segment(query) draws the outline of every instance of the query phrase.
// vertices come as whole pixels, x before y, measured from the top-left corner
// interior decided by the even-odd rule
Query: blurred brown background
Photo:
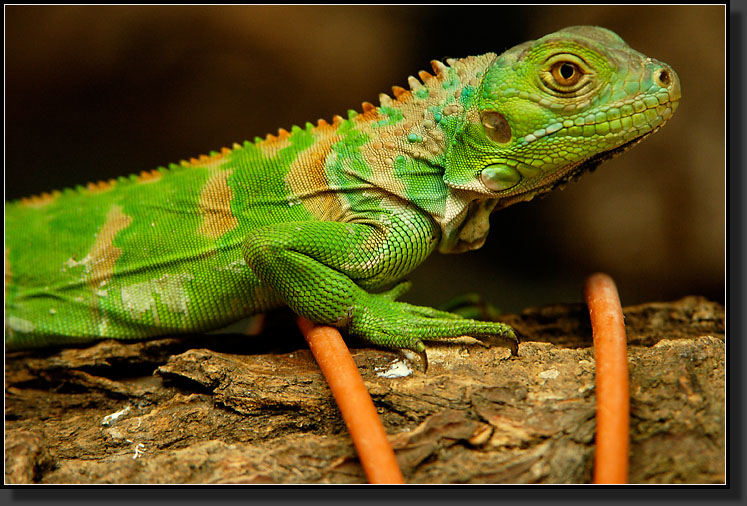
[[[670,64],[681,76],[683,96],[678,112],[665,128],[630,152],[548,198],[514,206],[492,216],[492,232],[483,250],[455,256],[434,255],[410,277],[416,282],[408,300],[434,304],[466,291],[480,291],[505,312],[548,303],[581,301],[583,280],[590,273],[601,269],[616,278],[624,305],[698,294],[723,302],[725,277],[725,7],[721,6],[663,6],[453,7],[359,7],[355,6],[293,7],[66,7],[6,6],[6,199],[149,169],[294,125],[359,109],[362,101],[374,102],[393,85],[406,86],[406,77],[428,67],[431,59],[497,52],[568,25],[595,24],[617,31],[633,48]]]

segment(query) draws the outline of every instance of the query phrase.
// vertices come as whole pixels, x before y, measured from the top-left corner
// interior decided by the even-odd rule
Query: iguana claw
[[[427,373],[428,365],[428,360],[427,355],[426,348],[422,342],[423,341],[418,341],[416,345],[416,349],[412,351],[420,357],[423,368],[423,374]]]
[[[498,335],[475,337],[481,342],[488,346],[501,346],[508,347],[512,356],[518,356],[518,346],[519,342],[512,329],[509,335]]]

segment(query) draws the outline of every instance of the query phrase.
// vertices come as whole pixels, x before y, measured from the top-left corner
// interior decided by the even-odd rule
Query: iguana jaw
[[[619,146],[592,156],[586,159],[572,163],[559,169],[551,180],[534,187],[531,187],[520,193],[511,195],[500,199],[495,209],[501,209],[516,203],[524,201],[529,201],[538,196],[542,197],[546,194],[557,188],[563,189],[571,180],[577,181],[582,175],[588,172],[592,172],[602,163],[613,158],[630,149],[647,137],[658,131],[664,123],[643,134]]]

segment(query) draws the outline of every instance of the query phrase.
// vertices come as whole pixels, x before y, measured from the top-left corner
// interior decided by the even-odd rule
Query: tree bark
[[[340,416],[315,362],[292,327],[266,331],[261,338],[208,336],[127,343],[107,340],[82,348],[11,353],[6,355],[6,483],[363,483],[364,476]],[[583,304],[547,306],[500,318],[516,328],[521,340],[518,357],[511,357],[505,348],[486,348],[468,337],[449,343],[429,343],[429,367],[425,374],[399,352],[362,347],[351,350],[385,425],[407,483],[587,483],[591,481],[595,426],[594,360],[588,314]],[[630,483],[723,483],[725,479],[725,344],[723,307],[696,296],[672,302],[625,307],[631,398]]]

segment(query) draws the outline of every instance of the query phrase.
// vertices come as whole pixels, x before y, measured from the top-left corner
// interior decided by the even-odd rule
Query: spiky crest
[[[409,76],[407,80],[409,89],[396,85],[392,87],[393,98],[384,93],[379,94],[379,105],[385,107],[390,107],[402,104],[411,99],[414,91],[439,86],[448,78],[449,69],[459,61],[448,57],[445,64],[437,59],[430,62],[435,76],[426,71],[419,71],[420,82],[415,76]],[[352,110],[348,111],[349,118],[358,121],[364,121],[376,118],[377,107],[369,102],[362,102],[361,107],[362,113]],[[316,125],[307,124],[305,128],[314,130],[319,129],[338,128],[343,120],[341,116],[335,115],[330,123],[323,119],[318,119]],[[278,136],[271,134],[266,135],[264,139],[255,137],[255,143],[276,142],[284,138],[281,128]]]
[[[413,92],[424,88],[431,88],[439,85],[448,78],[449,69],[456,64],[457,60],[449,58],[445,64],[438,60],[430,61],[435,76],[424,70],[418,72],[419,80],[413,76],[407,78],[409,89],[398,86],[392,86],[393,98],[383,92],[378,96],[380,106],[389,107],[404,103],[412,98]],[[139,174],[106,181],[102,180],[88,183],[84,186],[77,186],[73,188],[66,188],[62,191],[100,192],[110,189],[120,181],[123,182],[129,180],[144,183],[152,182],[159,179],[164,172],[208,163],[217,155],[228,155],[232,150],[224,146],[219,153],[203,154],[186,160],[182,160],[177,164],[171,164],[168,169],[162,167],[151,171],[144,171]],[[20,201],[27,205],[42,205],[53,200],[62,192],[56,190],[51,193],[47,192],[22,198]],[[279,128],[277,135],[269,133],[263,138],[255,136],[254,141],[256,145],[281,142],[287,139],[291,134],[285,128]],[[362,114],[358,114],[354,111],[350,111],[350,116],[362,121],[375,118],[379,108],[369,102],[363,102],[361,106]],[[344,120],[342,116],[334,115],[331,123],[323,119],[319,119],[315,125],[307,123],[306,128],[311,130],[332,129],[338,128]],[[239,149],[243,147],[240,143],[234,143],[231,149]],[[300,127],[292,127],[293,130]]]

